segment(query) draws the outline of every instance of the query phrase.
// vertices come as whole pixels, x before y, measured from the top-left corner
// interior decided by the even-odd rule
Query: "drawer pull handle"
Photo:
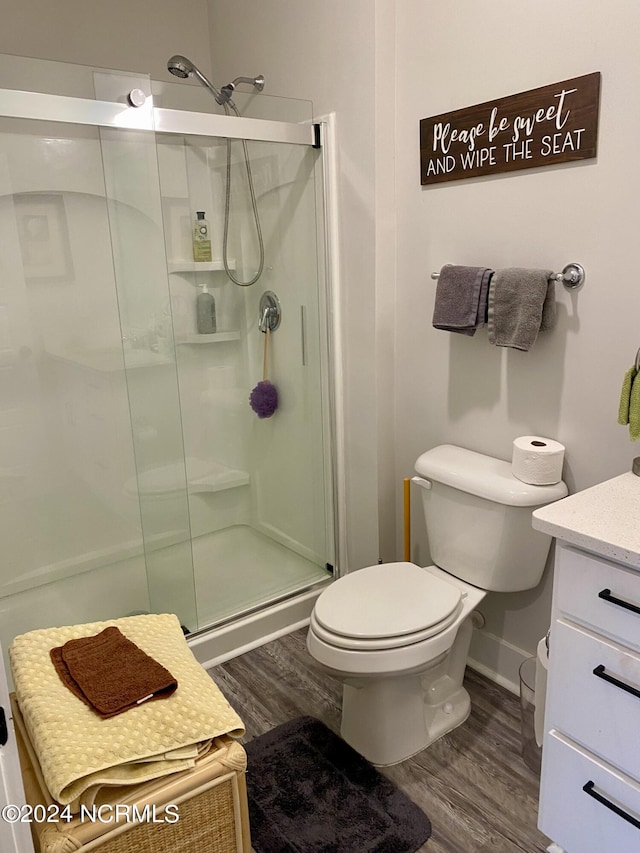
[[[640,690],[612,676],[605,671],[605,665],[598,665],[593,671],[594,675],[635,696],[640,698]]]
[[[612,595],[610,589],[604,589],[598,593],[598,597],[636,613],[640,615],[640,606],[616,597]]]
[[[639,820],[628,813],[611,801],[595,790],[595,783],[590,780],[583,787],[583,791],[611,810],[616,814],[640,830],[640,820]]]

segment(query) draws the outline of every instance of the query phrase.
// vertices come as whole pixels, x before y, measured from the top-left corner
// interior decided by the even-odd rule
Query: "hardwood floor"
[[[419,853],[543,853],[550,842],[536,828],[538,788],[538,778],[521,760],[519,700],[509,692],[468,668],[465,685],[471,695],[472,711],[466,722],[415,757],[382,771],[425,811],[432,823],[433,833]],[[339,734],[341,689],[338,683],[324,674],[306,651],[306,632],[305,628],[210,670],[211,675],[245,722],[247,741],[286,721],[302,715],[314,715]]]

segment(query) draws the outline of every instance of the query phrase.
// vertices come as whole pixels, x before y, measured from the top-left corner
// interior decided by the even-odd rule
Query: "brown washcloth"
[[[486,321],[488,292],[489,284],[493,271],[487,268],[446,265],[441,270],[438,278],[432,323],[435,328],[470,336],[475,334],[476,329],[484,325]]]
[[[110,626],[95,636],[70,640],[60,647],[51,649],[50,654],[54,666],[63,683],[80,699],[105,720],[147,701],[169,697],[177,688],[177,682],[170,672],[122,634],[116,626]]]
[[[488,335],[490,343],[500,346],[529,351],[536,341],[539,331],[551,329],[555,323],[555,281],[549,281],[554,272],[548,270],[513,268],[496,270],[490,285],[488,303]]]

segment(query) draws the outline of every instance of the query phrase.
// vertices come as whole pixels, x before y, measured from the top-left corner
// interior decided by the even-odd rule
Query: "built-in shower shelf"
[[[109,373],[134,368],[143,368],[175,364],[174,360],[160,354],[144,349],[123,351],[117,348],[109,349],[96,348],[83,350],[47,350],[45,354],[56,360],[69,363],[96,371]]]
[[[250,478],[247,472],[237,469],[228,468],[225,466],[219,465],[211,474],[198,478],[188,478],[188,489],[190,493],[216,492],[247,485],[249,484]]]
[[[224,271],[225,267],[222,258],[208,262],[198,262],[187,260],[177,260],[168,263],[168,269],[169,273],[177,273],[181,274],[188,273],[211,272]],[[228,259],[228,264],[229,269],[235,269],[235,259]]]
[[[177,344],[205,344],[227,342],[240,340],[240,331],[222,331],[220,332],[205,334],[200,334],[196,333],[184,335],[177,339]]]
[[[217,492],[250,484],[250,477],[246,471],[233,468],[213,460],[208,460],[195,457],[182,459],[142,471],[126,481],[123,488],[124,494],[135,499],[180,498],[186,487],[189,493],[208,492]]]

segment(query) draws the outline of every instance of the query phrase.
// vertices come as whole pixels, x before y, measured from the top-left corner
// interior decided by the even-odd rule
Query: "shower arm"
[[[263,75],[259,75],[252,78],[240,76],[229,83],[221,87],[221,99],[217,103],[222,103],[231,102],[231,97],[238,84],[246,84],[251,86],[259,92],[263,91],[265,82],[265,79]]]

